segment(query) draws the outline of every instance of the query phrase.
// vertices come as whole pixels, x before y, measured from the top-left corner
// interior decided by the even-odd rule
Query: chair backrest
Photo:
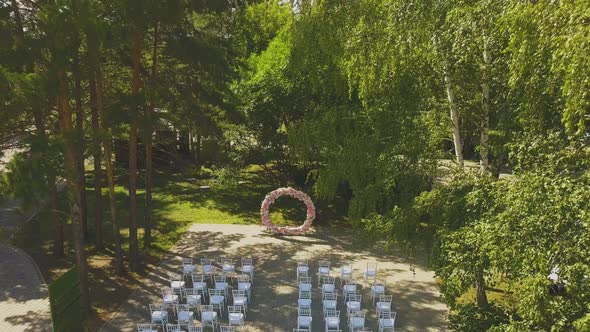
[[[153,313],[155,311],[162,311],[166,310],[162,304],[149,304],[150,312]]]
[[[214,311],[214,310],[212,305],[201,305],[200,307],[200,311],[201,313],[206,312],[210,312]]]
[[[300,276],[298,279],[298,283],[301,284],[311,284],[311,277],[304,276]]]
[[[183,265],[193,265],[193,259],[191,258],[184,258],[183,256],[182,261]]]
[[[395,320],[396,316],[396,312],[386,311],[381,311],[379,315],[379,319],[391,319]]]
[[[366,314],[367,313],[363,310],[359,311],[355,311],[350,314],[352,316],[350,317],[365,318]]]
[[[223,275],[215,275],[214,278],[215,282],[226,282],[226,276],[222,274]]]
[[[323,296],[323,300],[337,300],[337,294],[335,293],[324,293]]]
[[[198,295],[200,294],[198,290],[193,288],[186,288],[185,291],[186,294],[189,295]]]
[[[212,263],[211,259],[207,258],[202,258],[200,259],[201,265],[212,265]]]
[[[321,283],[324,284],[335,284],[335,277],[324,275],[321,278]]]
[[[232,290],[232,294],[234,298],[239,297],[245,297],[246,295],[246,291],[244,290],[234,290],[236,289]]]
[[[309,332],[309,329],[301,329],[295,328],[294,327],[293,332]],[[340,330],[337,331],[341,332]]]
[[[312,298],[312,294],[311,291],[300,291],[299,294],[299,299],[310,299]]]
[[[319,261],[319,267],[322,268],[330,268],[330,261]]]
[[[351,273],[353,269],[353,265],[350,263],[342,263],[341,266],[341,272]]]
[[[188,328],[188,332],[203,332],[203,328],[200,326],[190,326],[189,324]]]
[[[181,325],[179,324],[166,324],[166,328],[168,332],[182,332]]]
[[[253,264],[253,259],[250,257],[244,257],[246,258],[242,258],[241,261],[242,266],[252,266]]]
[[[193,283],[196,282],[203,282],[204,280],[204,276],[200,273],[192,273],[191,275],[191,279]]]
[[[176,308],[177,312],[189,312],[190,310],[190,306],[187,304],[176,304]]]
[[[376,262],[367,262],[366,267],[366,268],[365,272],[369,272],[376,273],[378,268]]]
[[[340,311],[338,310],[326,310],[325,314],[324,312],[324,317],[340,317]]]
[[[302,308],[298,308],[298,315],[301,316],[311,316],[311,308],[305,307],[300,307]]]
[[[237,327],[235,326],[222,326],[220,327],[221,331],[222,332],[235,332],[237,331]]]
[[[208,291],[209,296],[224,296],[225,294],[224,290],[222,289],[217,289],[209,288]]]
[[[362,295],[360,294],[350,294],[348,298],[349,301],[356,301],[361,302],[362,300]]]
[[[298,260],[297,262],[297,266],[303,266],[307,267],[308,265],[308,261],[306,260]]]
[[[137,332],[150,332],[154,330],[153,325],[148,323],[138,323],[137,326]]]
[[[243,306],[233,306],[229,305],[228,308],[228,312],[231,313],[242,313],[244,310]]]
[[[379,302],[386,302],[391,303],[392,301],[392,295],[380,295],[379,298]]]

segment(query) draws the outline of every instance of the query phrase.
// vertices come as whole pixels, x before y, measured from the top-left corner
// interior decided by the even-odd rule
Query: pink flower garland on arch
[[[267,194],[261,205],[262,224],[271,232],[286,235],[301,235],[307,232],[310,228],[315,217],[316,213],[315,207],[312,201],[308,195],[291,187],[284,188],[279,188]],[[276,199],[285,195],[290,196],[303,202],[307,208],[306,221],[300,226],[295,227],[281,226],[275,226],[271,221],[269,217],[269,209]]]

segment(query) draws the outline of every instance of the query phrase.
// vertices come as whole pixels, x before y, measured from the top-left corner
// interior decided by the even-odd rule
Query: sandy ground
[[[245,256],[252,256],[255,261],[255,276],[253,290],[253,301],[247,314],[246,331],[291,331],[296,326],[297,314],[296,261],[301,258],[309,258],[311,271],[316,273],[318,260],[328,260],[332,263],[331,275],[338,276],[340,272],[339,266],[344,262],[352,262],[354,269],[354,279],[362,285],[363,307],[367,312],[366,330],[378,331],[377,321],[370,297],[369,284],[364,281],[362,274],[367,262],[377,262],[379,270],[378,281],[385,283],[387,287],[386,293],[393,295],[393,310],[397,312],[396,331],[445,331],[446,306],[439,300],[439,292],[432,273],[425,268],[423,261],[415,261],[415,275],[410,269],[410,262],[395,252],[386,254],[381,250],[359,250],[352,246],[352,237],[344,232],[335,234],[321,228],[306,236],[280,237],[265,233],[262,227],[255,225],[194,224],[183,240],[176,245],[171,254],[161,265],[156,273],[142,283],[101,331],[135,331],[135,323],[149,322],[149,303],[158,303],[160,299],[160,289],[168,285],[166,277],[169,272],[181,271],[181,257],[206,257],[215,258],[221,255],[228,255],[236,259]],[[313,303],[313,331],[323,331],[321,308],[321,290],[314,286]],[[341,311],[341,330],[347,330],[344,306],[340,298],[338,306]]]

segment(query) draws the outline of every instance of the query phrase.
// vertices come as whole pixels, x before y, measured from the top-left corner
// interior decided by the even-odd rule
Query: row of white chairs
[[[378,272],[378,268],[377,263],[368,262],[362,272],[365,281],[367,282],[371,280],[376,283]],[[318,261],[318,268],[316,274],[319,285],[322,276],[331,276],[331,261]],[[340,279],[343,283],[346,280],[352,280],[354,271],[353,264],[349,263],[343,263],[340,267]],[[310,272],[309,261],[304,259],[305,260],[298,260],[296,273],[298,279],[301,275],[305,276],[309,276]]]
[[[193,258],[182,258],[183,269],[183,273],[185,276],[193,274],[200,270],[200,274],[201,274],[211,278],[217,274],[218,267],[224,275],[230,274],[231,275],[236,273],[236,264],[232,258],[222,256],[215,260],[208,258],[200,258],[200,265],[196,264]],[[240,259],[241,266],[240,273],[249,275],[251,280],[254,281],[254,270],[253,259],[250,257],[244,257]]]
[[[317,273],[318,285],[321,291],[324,330],[327,332],[340,331],[340,310],[338,310],[338,291],[335,277],[330,276],[330,263],[326,261],[319,262]],[[357,293],[359,285],[352,280],[353,271],[352,264],[341,264],[341,285],[343,296],[343,303],[346,309],[346,317],[350,331],[364,331],[366,311],[361,309],[362,295]],[[375,307],[379,321],[379,332],[394,331],[396,313],[391,311],[392,295],[385,295],[385,285],[376,282],[377,270],[376,264],[368,263],[364,273],[365,280],[372,279],[371,290],[372,303]],[[307,261],[299,261],[297,267],[297,275],[299,295],[298,300],[298,309],[297,328],[293,331],[310,331],[312,324],[311,308],[312,300],[312,280],[309,274],[309,266]]]
[[[216,270],[208,259],[201,259],[201,268],[199,273],[196,265],[192,265],[192,259],[183,259],[182,274],[169,274],[168,279],[171,287],[162,289],[162,304],[150,304],[151,324],[138,324],[138,331],[145,331],[140,329],[140,325],[148,332],[152,326],[161,326],[163,331],[167,331],[169,325],[176,330],[176,325],[185,326],[191,331],[198,331],[201,327],[211,326],[214,332],[217,326],[223,331],[243,330],[248,306],[252,298],[252,278],[254,274],[254,266],[251,258],[242,258],[241,274],[237,274],[232,260],[220,259],[222,273],[217,275]],[[229,325],[221,325],[219,321],[223,316],[226,306]],[[177,324],[170,324],[169,308],[171,308]],[[196,315],[200,316],[201,326],[194,326]],[[211,271],[211,287],[206,279]],[[234,287],[230,282],[230,277],[237,283]],[[233,303],[229,304],[230,289]]]

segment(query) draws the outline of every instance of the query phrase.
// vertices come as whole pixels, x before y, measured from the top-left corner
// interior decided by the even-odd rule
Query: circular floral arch
[[[308,195],[291,187],[279,188],[267,194],[261,205],[262,224],[271,232],[286,235],[300,235],[306,233],[310,228],[315,217],[315,207],[312,201]],[[306,221],[300,226],[295,227],[281,226],[275,226],[271,221],[269,217],[269,209],[276,199],[286,195],[295,198],[303,202],[307,206]]]

